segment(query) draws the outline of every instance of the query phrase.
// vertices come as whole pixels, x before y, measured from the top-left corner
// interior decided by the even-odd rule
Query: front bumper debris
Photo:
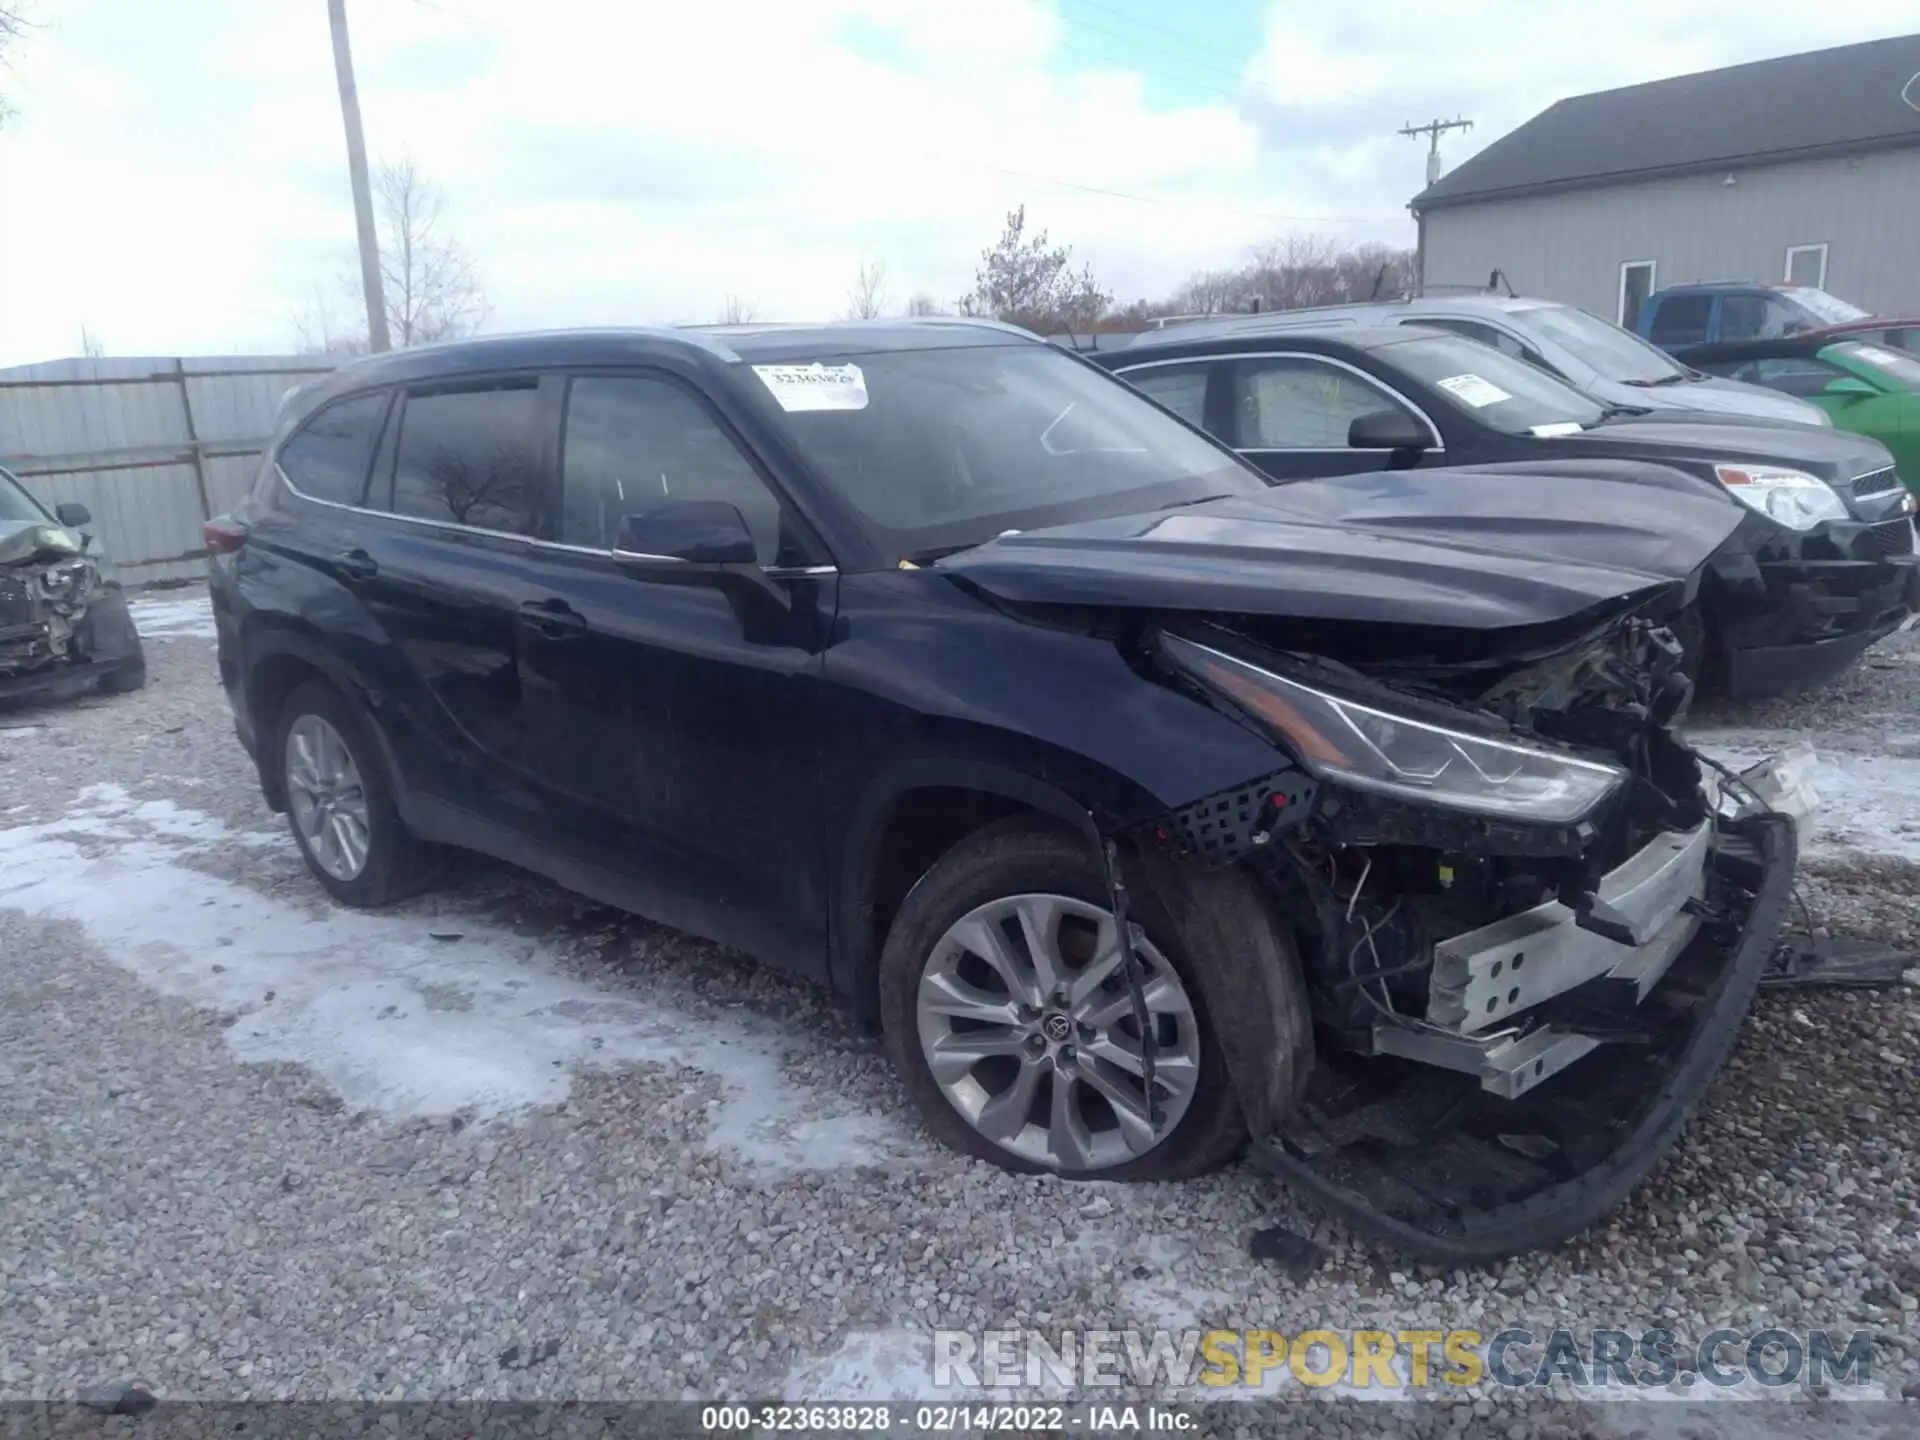
[[[1525,1012],[1596,981],[1631,989],[1631,1004],[1642,1002],[1698,931],[1713,836],[1710,820],[1687,833],[1662,835],[1601,879],[1598,897],[1634,931],[1631,948],[1579,925],[1572,909],[1556,899],[1436,944],[1427,1014],[1419,1027],[1380,1020],[1373,1029],[1375,1051],[1473,1075],[1484,1089],[1511,1100],[1554,1076],[1603,1042],[1562,1025],[1546,1025],[1522,1035],[1512,1023]]]
[[[1842,672],[1873,644],[1903,626],[1920,607],[1920,543],[1911,520],[1904,517],[1876,524],[1848,526],[1848,537],[1832,536],[1827,555],[1801,555],[1791,560],[1763,559],[1736,579],[1724,571],[1708,595],[1724,659],[1726,687],[1734,698],[1761,698],[1819,684]]]
[[[1684,893],[1679,913],[1670,909],[1674,895],[1693,891],[1693,872],[1677,857],[1696,853],[1689,835],[1671,865],[1636,855],[1623,870],[1645,860],[1643,924],[1668,919],[1626,958],[1628,974],[1602,973],[1544,1002],[1547,1013],[1574,1000],[1615,1018],[1603,1036],[1563,1066],[1552,1082],[1517,1087],[1512,1099],[1483,1072],[1387,1056],[1347,1074],[1320,1067],[1301,1104],[1279,1127],[1253,1141],[1252,1156],[1288,1183],[1315,1196],[1362,1231],[1420,1259],[1451,1264],[1492,1260],[1556,1245],[1613,1210],[1672,1145],[1728,1053],[1771,957],[1791,898],[1797,850],[1793,820],[1765,813],[1714,822],[1699,894]],[[1467,983],[1491,979],[1496,948],[1477,941],[1464,953]],[[1677,952],[1651,976],[1677,918],[1693,922]],[[1581,946],[1561,952],[1562,976],[1593,962]],[[1643,999],[1622,1008],[1626,993]]]
[[[114,586],[94,592],[83,614],[56,632],[46,619],[27,619],[0,630],[0,701],[61,699],[87,693],[118,676],[129,676],[145,670],[144,653],[122,590]]]

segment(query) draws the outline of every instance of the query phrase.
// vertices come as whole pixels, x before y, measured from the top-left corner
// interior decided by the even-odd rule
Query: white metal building
[[[1497,268],[1519,292],[1567,302],[1630,326],[1646,293],[1670,285],[1717,279],[1813,284],[1879,314],[1920,315],[1920,36],[1907,36],[1790,56],[1562,100],[1441,178],[1412,202],[1421,233],[1425,286],[1484,286]]]

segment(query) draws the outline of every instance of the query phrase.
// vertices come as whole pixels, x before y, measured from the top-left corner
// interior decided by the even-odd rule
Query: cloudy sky
[[[1405,202],[1422,182],[1425,146],[1394,134],[1403,123],[1463,113],[1477,123],[1443,142],[1452,165],[1562,96],[1731,63],[1920,29],[1920,0],[1822,6],[1763,0],[1347,0],[596,0],[348,0],[368,142],[376,159],[407,154],[448,194],[448,220],[482,268],[492,328],[713,320],[735,294],[765,319],[823,318],[841,309],[862,259],[885,262],[891,299],[958,296],[1008,208],[1020,203],[1121,297],[1163,294],[1198,267],[1237,262],[1255,242],[1292,231],[1411,244]],[[0,131],[0,365],[76,354],[83,325],[114,355],[286,350],[318,303],[349,315],[353,225],[324,0],[23,0],[37,24],[0,80],[17,114]]]

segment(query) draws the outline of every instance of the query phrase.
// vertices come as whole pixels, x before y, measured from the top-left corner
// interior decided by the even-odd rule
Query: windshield
[[[1127,514],[1227,494],[1259,493],[1268,487],[1258,472],[1198,435],[1123,383],[1051,346],[1027,343],[809,357],[791,364],[753,367],[781,413],[780,422],[810,465],[862,515],[886,549],[912,557],[979,544],[1004,531]]]
[[[1534,366],[1464,337],[1438,335],[1395,342],[1376,348],[1372,353],[1382,362],[1406,372],[1434,388],[1440,397],[1472,418],[1505,433],[1520,435],[1587,426],[1602,420],[1604,412],[1588,398]]]
[[[1890,382],[1899,388],[1912,391],[1920,391],[1920,358],[1867,344],[1849,342],[1831,346],[1831,351],[1866,369],[1876,377]]]
[[[1794,287],[1785,289],[1782,293],[1816,317],[1823,324],[1841,324],[1871,318],[1870,313],[1819,289]]]
[[[0,468],[0,523],[13,522],[49,525],[56,522],[24,489],[8,471]]]
[[[1626,384],[1651,384],[1684,377],[1685,371],[1652,344],[1627,331],[1571,306],[1534,306],[1507,312],[1514,327],[1537,340],[1558,344],[1592,367],[1603,379]]]

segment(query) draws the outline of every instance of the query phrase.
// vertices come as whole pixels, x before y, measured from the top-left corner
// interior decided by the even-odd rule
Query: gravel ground
[[[92,1385],[137,1382],[161,1396],[212,1398],[928,1397],[929,1328],[1472,1326],[1865,1329],[1880,1336],[1874,1389],[1895,1397],[1918,1382],[1920,991],[1768,994],[1678,1152],[1603,1226],[1555,1252],[1480,1271],[1430,1271],[1383,1261],[1249,1167],[1181,1186],[1079,1186],[1011,1177],[933,1147],[873,1045],[821,991],[476,859],[442,890],[379,917],[346,916],[326,905],[255,788],[218,687],[197,591],[152,601],[151,685],[135,696],[0,713],[0,1295],[0,1400],[65,1396]],[[1729,752],[1806,735],[1849,782],[1896,801],[1920,739],[1920,640],[1902,636],[1818,695],[1696,716]],[[1578,1404],[1495,1394],[1393,1408],[1408,1433],[1764,1435],[1901,1433],[1920,1421],[1916,1406]],[[1920,876],[1891,803],[1885,823],[1831,815],[1802,887],[1817,921],[1839,934],[1920,943]],[[1372,1429],[1387,1411],[1346,1402],[1234,1407],[1210,1422],[1218,1433]],[[1253,1228],[1294,1225],[1328,1248],[1321,1270],[1298,1285],[1245,1255]]]

